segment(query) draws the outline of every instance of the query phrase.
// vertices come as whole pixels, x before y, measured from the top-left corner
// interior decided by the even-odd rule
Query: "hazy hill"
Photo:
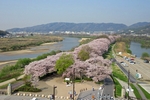
[[[52,23],[39,25],[35,26],[22,28],[17,28],[9,29],[6,31],[13,32],[18,32],[22,31],[31,32],[42,32],[57,31],[79,31],[77,32],[82,31],[89,31],[87,32],[92,31],[115,31],[120,30],[126,28],[127,28],[127,26],[123,24],[107,23],[74,23],[56,22],[57,23]]]
[[[123,30],[122,30],[118,33],[124,33],[128,34],[132,33],[139,34],[149,34],[150,36],[150,24],[145,25],[147,24],[144,25],[144,23],[142,28],[142,23],[140,27],[140,25],[137,25],[135,24],[136,27],[132,28],[127,28]]]
[[[9,32],[0,30],[0,36],[6,36],[4,35],[9,34]]]
[[[149,34],[150,36],[150,23],[149,25],[139,28],[133,29],[134,33],[139,34]]]
[[[137,28],[144,27],[148,25],[150,25],[150,22],[139,22],[134,24],[133,24],[128,27],[129,28]]]

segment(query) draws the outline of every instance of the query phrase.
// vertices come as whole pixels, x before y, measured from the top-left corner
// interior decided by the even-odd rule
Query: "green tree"
[[[149,57],[149,54],[147,52],[143,52],[145,53],[142,53],[142,58],[141,56],[142,59],[146,57]]]
[[[25,75],[22,79],[23,80],[26,85],[28,81],[29,81],[30,77],[29,75]]]
[[[46,58],[47,58],[47,56],[51,55],[55,55],[57,52],[61,52],[59,51],[51,51],[50,53],[46,53],[38,56],[35,60],[40,60]]]
[[[29,58],[22,58],[24,59],[19,59],[16,64],[15,66],[18,66],[20,68],[24,67],[24,66],[29,64],[31,61],[31,59]]]
[[[72,55],[70,54],[68,54],[68,55],[64,53],[64,55],[63,53],[61,57],[60,55],[60,57],[56,62],[55,69],[56,69],[58,74],[62,74],[66,69],[74,63],[74,60]]]
[[[86,46],[82,47],[82,48],[78,54],[78,58],[82,61],[84,61],[90,58],[90,54],[89,56],[90,52],[90,50],[91,50],[89,46]]]

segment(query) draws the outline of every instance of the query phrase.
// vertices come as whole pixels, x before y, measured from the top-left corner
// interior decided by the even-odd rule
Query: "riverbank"
[[[42,46],[50,46],[57,43],[58,42],[51,42],[49,43],[44,43],[39,46],[34,46],[36,47],[31,47],[28,49],[22,50],[12,51],[4,52],[0,52],[1,55],[11,55],[9,56],[13,55],[26,54],[31,54],[45,52],[47,51],[50,50],[45,48],[39,47]],[[33,48],[34,48],[34,49],[33,50]]]
[[[35,50],[30,49],[22,50],[12,51],[4,52],[0,52],[0,55],[4,55],[11,56],[15,55],[28,54],[34,54],[39,53],[46,52],[50,49],[41,49],[43,48]],[[5,66],[9,65],[13,65],[19,60],[10,60],[6,61],[0,61],[0,69],[4,67]],[[48,46],[58,43],[56,42],[52,42],[48,43],[44,43],[40,46]],[[37,47],[37,46],[36,45],[36,47]],[[38,47],[39,47],[39,46],[38,45]],[[34,48],[35,48],[35,47],[34,46]]]
[[[18,61],[17,60],[13,60],[11,61],[4,61],[0,62],[0,66],[6,64],[10,63],[14,63]]]
[[[58,42],[63,41],[63,38],[62,37],[54,36],[46,35],[48,36],[42,35],[35,35],[33,36],[21,37],[5,38],[0,38],[1,43],[0,41],[1,48],[0,46],[0,51],[6,52],[8,51],[21,50],[29,48],[32,46],[39,46],[44,43],[54,42]]]

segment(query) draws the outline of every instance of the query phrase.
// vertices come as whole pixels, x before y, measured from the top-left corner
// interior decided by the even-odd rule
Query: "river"
[[[130,47],[131,52],[132,50],[132,54],[134,54],[138,57],[141,57],[143,52],[147,52],[150,56],[150,48],[146,49],[148,48],[141,48],[141,44],[136,42],[131,42]]]
[[[40,48],[45,49],[49,49],[45,52],[41,52],[35,53],[31,54],[33,53],[28,54],[24,54],[10,55],[5,55],[0,53],[0,61],[4,61],[13,60],[24,58],[36,58],[36,57],[45,53],[51,52],[53,50],[57,51],[58,50],[66,51],[70,50],[75,47],[79,46],[79,38],[64,37],[64,40],[60,42],[54,43],[56,44],[51,44],[50,47],[46,46],[40,46],[31,48],[31,50],[38,49],[42,49]]]

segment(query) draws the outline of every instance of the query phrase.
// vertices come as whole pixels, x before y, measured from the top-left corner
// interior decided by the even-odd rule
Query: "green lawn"
[[[113,76],[125,82],[129,81],[128,80],[127,78],[117,65],[114,64],[116,63],[112,63],[112,67],[113,73],[112,71]]]
[[[132,84],[130,84],[130,85],[134,91],[134,93],[137,99],[142,99],[142,98],[135,86]]]
[[[115,89],[115,97],[120,97],[121,95],[122,87],[118,81],[116,80],[118,79],[112,78],[114,79]]]
[[[150,100],[150,94],[144,89],[139,85],[138,85],[145,95],[148,100]]]

